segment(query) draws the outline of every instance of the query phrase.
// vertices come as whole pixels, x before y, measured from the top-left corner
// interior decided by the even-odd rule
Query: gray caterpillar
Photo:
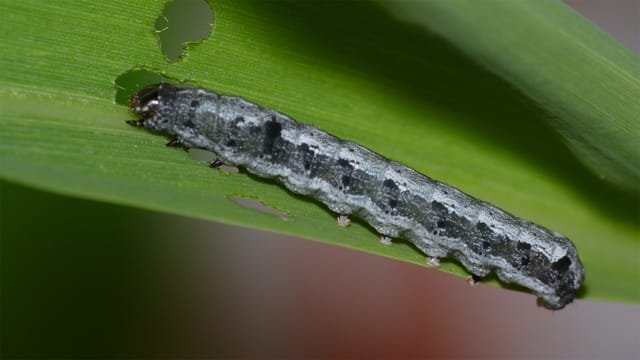
[[[347,215],[353,214],[363,219],[381,234],[386,243],[392,238],[405,238],[430,257],[432,265],[441,257],[452,256],[478,279],[494,271],[503,282],[520,284],[534,292],[545,308],[560,309],[573,300],[584,279],[584,270],[573,244],[563,235],[514,216],[445,184],[432,179],[400,163],[388,159],[358,144],[338,138],[310,125],[300,123],[277,111],[254,104],[240,97],[220,95],[210,90],[193,88],[178,88],[165,82],[148,86],[133,95],[130,104],[130,110],[142,118],[126,122],[132,125],[165,132],[176,138],[166,145],[201,148],[215,152],[218,157],[211,167],[224,163],[242,167],[257,176],[276,179],[294,192],[312,197],[322,202],[332,211],[339,214],[338,223],[345,226],[349,223]]]

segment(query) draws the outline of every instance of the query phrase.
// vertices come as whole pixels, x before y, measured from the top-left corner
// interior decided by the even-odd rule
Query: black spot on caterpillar
[[[338,138],[310,125],[300,123],[277,111],[254,104],[240,97],[220,95],[210,90],[193,88],[178,88],[165,82],[146,87],[132,96],[129,110],[140,116],[140,120],[129,120],[129,124],[171,134],[183,147],[209,149],[219,156],[218,162],[242,167],[257,176],[276,179],[293,192],[316,198],[340,216],[338,222],[345,225],[350,221],[345,215],[353,214],[363,219],[381,234],[385,243],[392,237],[407,239],[428,256],[430,263],[437,264],[439,257],[451,256],[459,261],[477,280],[494,271],[503,282],[520,284],[534,292],[547,309],[560,309],[573,300],[584,279],[584,270],[574,245],[563,235],[514,216],[455,188],[432,179],[400,163],[388,159],[358,144]]]

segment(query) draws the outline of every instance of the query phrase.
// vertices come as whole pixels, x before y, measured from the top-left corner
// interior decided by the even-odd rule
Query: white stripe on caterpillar
[[[340,214],[339,224],[348,224],[342,215],[354,214],[367,222],[386,239],[396,237],[409,240],[431,259],[430,264],[437,264],[440,257],[452,256],[477,278],[494,271],[503,282],[520,284],[534,292],[547,309],[560,309],[573,300],[584,279],[584,270],[574,245],[563,235],[514,216],[445,184],[434,180],[404,165],[386,158],[358,144],[340,139],[310,125],[300,123],[277,111],[254,104],[240,97],[220,95],[210,90],[192,88],[184,89],[165,83],[147,86],[132,96],[129,109],[142,118],[127,123],[157,131],[165,131],[176,138],[169,144],[215,151],[220,161],[211,165],[223,163],[239,166],[258,176],[276,179],[292,191],[318,199],[334,212]]]

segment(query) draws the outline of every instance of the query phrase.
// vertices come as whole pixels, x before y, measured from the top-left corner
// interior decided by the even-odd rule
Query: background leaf
[[[190,46],[186,57],[175,63],[166,63],[152,28],[164,5],[164,1],[113,1],[109,3],[62,1],[43,4],[37,1],[2,2],[0,53],[0,175],[5,179],[60,193],[276,231],[337,244],[417,264],[424,264],[423,255],[405,243],[386,248],[376,241],[376,234],[361,223],[344,230],[336,226],[331,213],[317,203],[290,193],[272,183],[242,174],[229,174],[209,169],[182,151],[163,147],[166,139],[123,124],[131,115],[115,101],[114,79],[131,69],[141,67],[227,93],[239,95],[361,144],[525,218],[566,234],[576,243],[587,270],[584,297],[639,301],[640,289],[629,284],[638,283],[638,199],[605,184],[581,165],[545,124],[546,115],[518,91],[469,60],[443,40],[397,21],[378,5],[368,3],[212,2],[216,24],[208,40]],[[234,196],[254,198],[291,216],[287,218],[256,212],[228,200]],[[457,265],[445,262],[443,270],[463,274]]]
[[[579,158],[600,177],[637,194],[640,190],[640,101],[640,63],[637,57],[561,2],[553,0],[533,1],[424,1],[384,1],[401,18],[439,34],[485,67],[510,83],[529,97],[549,115],[545,117]]]

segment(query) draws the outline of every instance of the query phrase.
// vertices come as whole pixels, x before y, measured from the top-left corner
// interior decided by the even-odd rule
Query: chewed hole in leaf
[[[189,154],[196,160],[203,162],[209,163],[214,160],[216,156],[213,152],[202,149],[193,148],[189,148],[191,149],[188,149]]]
[[[195,148],[191,148],[187,150],[191,156],[196,160],[209,164],[217,158],[216,154],[210,151],[202,149]],[[237,167],[230,165],[222,165],[217,168],[228,173],[239,173],[239,169]]]
[[[166,75],[161,71],[148,68],[144,66],[136,66],[122,73],[116,77],[114,81],[115,91],[115,102],[118,104],[128,106],[132,95],[148,85],[155,84],[163,82],[176,85],[182,88],[193,88],[198,86],[194,81],[186,81],[182,79],[172,78]]]
[[[163,12],[156,21],[155,26],[155,30],[159,37],[161,48],[168,61],[175,61],[180,58],[189,43],[197,42],[207,37],[210,33],[213,25],[214,17],[213,11],[207,2],[203,0],[175,0],[167,3]]]
[[[279,216],[283,218],[288,218],[291,216],[286,213],[273,208],[255,199],[247,198],[234,195],[235,196],[229,196],[228,198],[235,203],[241,206],[262,212],[269,214],[275,215]]]
[[[136,67],[121,74],[114,80],[115,88],[115,102],[118,104],[128,106],[131,96],[146,85],[155,83],[166,82],[172,82],[170,79],[157,72],[150,71],[141,67]]]

